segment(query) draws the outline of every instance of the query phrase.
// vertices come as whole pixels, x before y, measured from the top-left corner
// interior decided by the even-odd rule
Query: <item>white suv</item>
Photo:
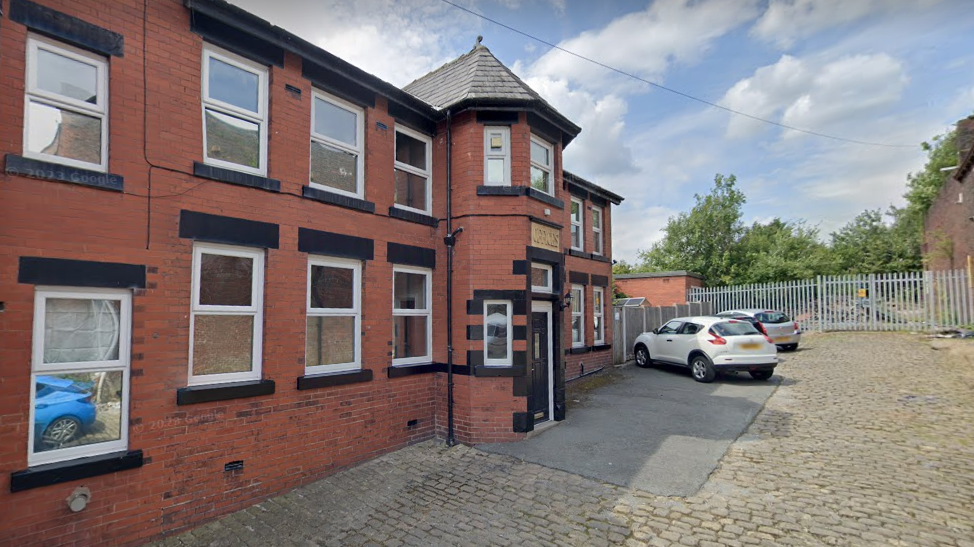
[[[689,367],[694,379],[700,382],[712,382],[719,371],[747,371],[754,379],[763,380],[770,379],[778,362],[776,345],[769,337],[761,333],[749,322],[719,317],[706,316],[677,318],[654,330],[638,336],[633,347],[637,366],[646,368],[656,361]]]

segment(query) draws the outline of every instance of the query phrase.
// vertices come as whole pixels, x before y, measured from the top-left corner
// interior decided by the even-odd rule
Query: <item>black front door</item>
[[[532,369],[531,396],[529,402],[529,409],[534,415],[534,423],[542,422],[550,419],[549,410],[549,345],[548,320],[549,314],[545,312],[532,312],[532,329],[531,333]]]

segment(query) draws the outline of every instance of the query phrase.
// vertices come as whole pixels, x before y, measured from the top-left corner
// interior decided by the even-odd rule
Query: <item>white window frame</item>
[[[593,215],[593,224],[592,228],[593,232],[593,254],[602,256],[604,253],[603,227],[604,219],[604,210],[602,207],[594,206],[592,207]],[[594,213],[598,213],[598,223],[595,222],[594,217]]]
[[[132,292],[127,290],[45,287],[38,286],[35,292],[33,327],[32,334],[32,358],[28,436],[28,466],[37,465],[126,450],[128,446],[128,430],[130,387],[130,366],[132,327]],[[117,440],[34,453],[35,433],[34,421],[35,417],[36,376],[68,373],[115,372],[122,371],[122,392],[120,412],[120,432]],[[98,361],[67,363],[43,363],[44,350],[46,303],[48,298],[57,298],[91,300],[120,300],[118,359],[113,361]]]
[[[550,165],[545,165],[539,162],[534,161],[529,148],[529,157],[531,166],[536,167],[548,173],[548,191],[538,190],[553,197],[555,192],[554,169],[554,154],[553,145],[542,139],[532,134],[531,137],[531,142],[539,145],[547,149]],[[529,186],[533,187],[529,175]]]
[[[307,318],[316,317],[354,317],[354,357],[352,362],[315,366],[305,366],[307,375],[361,370],[361,261],[328,257],[314,256],[309,258],[307,273]],[[312,270],[314,266],[348,269],[353,270],[353,303],[352,308],[313,308],[311,304],[311,280]]]
[[[421,133],[404,126],[396,125],[395,129],[395,133],[401,133],[426,143],[426,170],[419,169],[413,166],[394,160],[394,169],[399,169],[416,175],[425,177],[426,181],[426,209],[420,209],[395,203],[395,196],[393,196],[393,205],[394,207],[427,215],[431,214],[432,198],[432,137]],[[393,144],[393,155],[395,158],[395,141]]]
[[[268,108],[268,68],[234,53],[208,43],[203,43],[202,54],[202,74],[201,107],[203,143],[203,160],[205,164],[262,176],[267,174]],[[240,118],[258,125],[259,137],[259,167],[253,168],[235,163],[208,157],[208,150],[206,124],[206,109],[210,109],[227,115]],[[258,76],[258,112],[256,113],[216,99],[209,97],[209,58],[213,58]]]
[[[262,356],[263,299],[264,277],[264,250],[262,249],[205,243],[196,243],[193,249],[193,258],[190,323],[189,328],[189,351],[188,386],[209,385],[240,381],[257,380],[261,379]],[[218,374],[194,375],[193,364],[195,320],[198,315],[253,316],[252,362],[250,371]],[[253,266],[251,302],[250,306],[199,305],[201,262],[202,254],[210,254],[254,259]]]
[[[570,238],[571,249],[580,251],[584,251],[584,218],[585,210],[584,201],[573,197],[570,202],[578,204],[578,217],[577,220],[573,214],[572,216],[569,208],[571,225]],[[576,226],[579,234],[579,245],[575,247],[573,235],[576,229]]]
[[[23,152],[25,157],[86,169],[107,172],[108,164],[109,132],[108,58],[35,34],[29,34],[27,41],[27,79],[25,83],[23,142]],[[98,164],[60,156],[29,151],[30,106],[31,102],[52,106],[80,114],[101,119],[101,158]],[[98,102],[94,105],[42,89],[37,85],[38,49],[47,51],[96,68]]]
[[[394,266],[392,277],[392,305],[393,317],[400,316],[425,316],[427,320],[427,334],[426,339],[427,343],[426,354],[418,357],[398,358],[393,358],[393,366],[407,365],[421,363],[428,363],[432,361],[432,321],[433,317],[432,310],[432,269],[401,266]],[[395,274],[399,272],[424,275],[426,282],[426,309],[396,309],[395,304]],[[395,348],[395,334],[393,330],[393,347]],[[393,320],[393,329],[395,325]]]
[[[499,186],[511,186],[511,157],[510,134],[510,127],[504,126],[485,126],[484,131],[484,185]],[[504,180],[501,182],[491,182],[487,179],[489,159],[502,159],[504,163]],[[502,152],[495,152],[491,150],[490,141],[490,133],[501,133],[503,141]]]
[[[594,345],[605,345],[605,325],[604,321],[605,295],[605,289],[602,287],[593,287],[593,315]],[[599,319],[598,323],[599,327],[595,328],[596,323],[595,318]],[[602,306],[596,306],[597,298]]]
[[[532,285],[532,292],[547,293],[553,293],[553,267],[550,265],[533,262],[530,265],[530,269],[534,269],[534,268],[546,270],[548,273],[548,286],[542,286]],[[531,273],[529,269],[529,276]]]
[[[513,366],[513,320],[512,315],[513,309],[512,302],[508,300],[484,300],[483,324],[484,328],[484,341],[483,345],[484,353],[484,362],[485,366]],[[507,340],[506,357],[502,359],[494,359],[488,358],[488,337],[487,333],[488,325],[488,316],[487,311],[489,305],[502,305],[506,307],[507,333]]]
[[[580,318],[579,322],[581,334],[579,343],[572,340],[572,347],[585,347],[585,318],[584,314],[585,302],[585,289],[583,285],[573,284],[571,286],[572,298],[572,308],[571,315],[573,324],[575,316]],[[573,307],[577,300],[578,306],[578,310],[577,313]],[[575,290],[579,291],[579,298],[576,300]]]
[[[312,98],[311,140],[356,155],[356,187],[357,191],[353,193],[318,183],[310,182],[310,164],[309,167],[309,186],[323,190],[364,200],[364,128],[365,112],[363,108],[317,89],[312,89]],[[357,146],[351,146],[343,142],[315,132],[316,107],[317,101],[314,99],[320,99],[331,104],[336,107],[355,114],[356,118],[356,138]]]

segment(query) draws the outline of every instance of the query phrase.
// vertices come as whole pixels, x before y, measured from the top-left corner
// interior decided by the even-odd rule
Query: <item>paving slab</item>
[[[733,441],[747,428],[780,381],[780,374],[767,381],[756,381],[746,374],[726,375],[709,384],[695,382],[686,369],[662,365],[644,369],[627,365],[615,372],[614,382],[584,395],[583,403],[573,405],[569,389],[569,413],[563,423],[525,441],[476,445],[479,450],[509,456],[618,485],[666,496],[689,496],[699,490]]]

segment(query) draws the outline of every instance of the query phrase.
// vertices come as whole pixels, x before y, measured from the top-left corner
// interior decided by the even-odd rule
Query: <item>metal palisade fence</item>
[[[690,289],[687,296],[688,302],[710,302],[716,313],[727,310],[761,308],[783,311],[800,323],[803,330],[832,331],[929,331],[970,326],[974,321],[974,293],[969,272],[965,270],[950,270],[861,275],[821,276],[809,280],[704,288],[695,287]]]

